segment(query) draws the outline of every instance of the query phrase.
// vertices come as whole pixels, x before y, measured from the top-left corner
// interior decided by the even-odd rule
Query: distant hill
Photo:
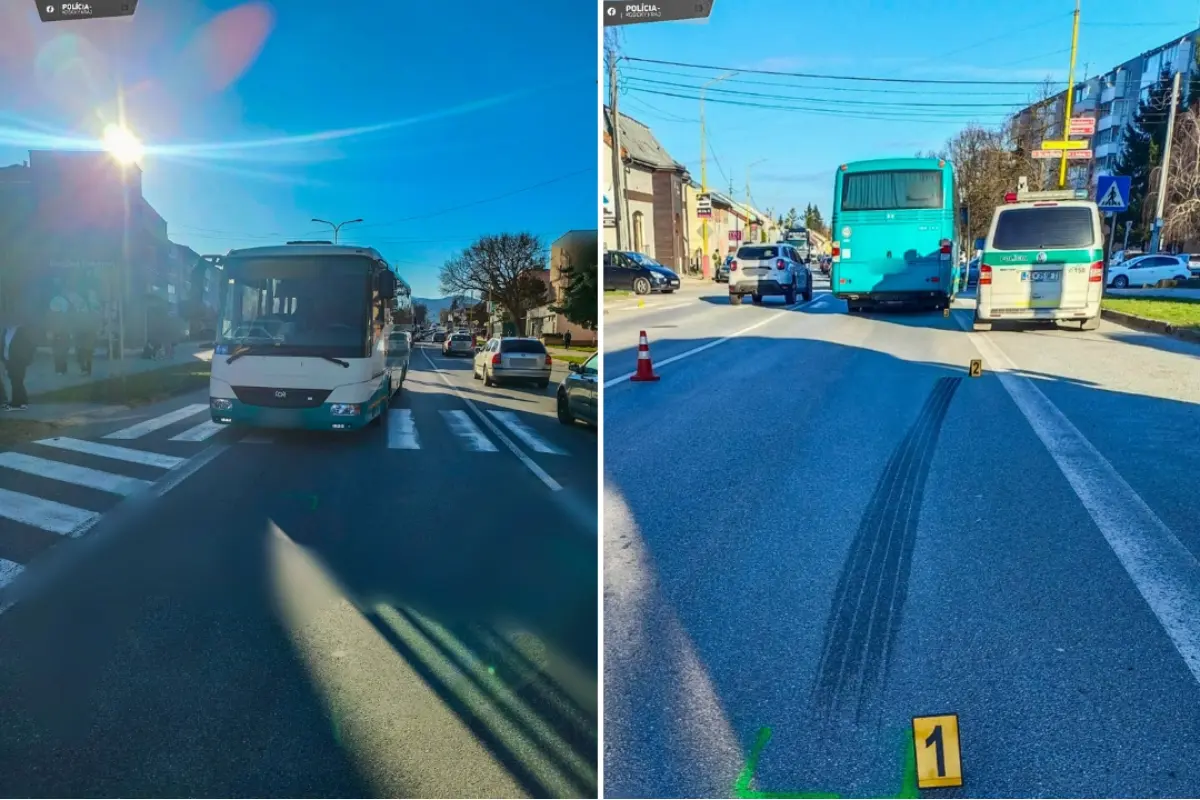
[[[425,305],[428,309],[429,319],[436,320],[439,314],[442,309],[448,309],[454,298],[450,297],[440,298],[426,298],[413,296],[411,300],[414,305],[419,303]]]

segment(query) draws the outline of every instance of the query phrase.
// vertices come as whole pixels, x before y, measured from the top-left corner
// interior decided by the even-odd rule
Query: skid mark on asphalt
[[[892,644],[897,633],[907,593],[911,562],[923,493],[939,435],[953,397],[962,378],[938,378],[916,421],[891,455],[860,524],[838,584],[827,625],[823,653],[814,689],[814,703],[823,714],[852,708],[856,718],[885,677]]]

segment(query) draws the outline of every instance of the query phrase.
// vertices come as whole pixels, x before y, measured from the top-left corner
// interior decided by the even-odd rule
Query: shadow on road
[[[968,365],[901,359],[889,353],[816,339],[745,336],[662,370],[660,383],[612,387],[606,393],[606,415],[605,668],[605,796],[729,796],[763,724],[788,728],[794,744],[775,758],[774,782],[755,785],[761,793],[817,785],[859,796],[891,796],[888,782],[886,767],[866,766],[879,753],[850,751],[862,774],[846,770],[831,741],[878,742],[883,707],[894,711],[899,632],[912,623],[905,614],[913,560],[932,556],[912,549],[920,514],[937,516],[963,498],[967,519],[980,523],[988,506],[978,501],[980,474],[1003,464],[1012,440],[979,440],[976,455],[938,452],[937,430],[948,411],[983,421],[1016,410],[993,374],[968,378]],[[1150,442],[1187,442],[1200,427],[1200,405],[1108,390],[1093,383],[1022,371],[1082,431],[1199,559],[1200,494],[1181,498],[1170,482],[1154,478],[1161,448],[1132,446],[1125,421],[1142,420],[1155,431]],[[986,691],[968,681],[934,685],[935,705],[970,705],[971,693],[1035,692],[1019,685]],[[1049,544],[1032,505],[1026,518],[1004,520],[1018,547],[1040,551]],[[939,312],[865,315],[877,323],[962,330]],[[1045,769],[1058,782],[1051,792],[1072,786],[1085,793],[1135,791],[1125,762],[1116,789]],[[1044,610],[1047,588],[1004,583],[1003,598]],[[1171,450],[1173,474],[1200,474],[1200,452],[1175,445]],[[938,457],[962,464],[954,483],[925,484],[925,477]],[[692,352],[717,338],[655,339],[655,353]],[[949,651],[961,655],[975,648],[974,630],[924,635],[954,639]],[[977,777],[973,796],[1010,796],[1020,781],[997,788]],[[1023,753],[1020,732],[990,746]],[[605,354],[616,363],[635,363],[636,347]],[[860,610],[849,599],[862,595],[889,600]],[[846,314],[842,305],[825,303],[812,314]],[[1112,558],[1098,530],[1089,541]],[[781,501],[780,487],[808,500]],[[808,630],[823,631],[807,648]],[[827,588],[812,577],[830,575]],[[941,568],[925,566],[945,582]],[[1062,725],[1077,724],[1064,712]]]

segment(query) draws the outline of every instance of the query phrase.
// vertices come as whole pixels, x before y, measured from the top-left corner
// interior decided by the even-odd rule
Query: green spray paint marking
[[[792,800],[825,799],[836,800],[841,796],[828,792],[794,791],[776,792],[755,790],[750,787],[755,778],[760,757],[772,735],[770,727],[759,728],[755,743],[734,785],[733,795],[740,800]],[[915,756],[911,742],[906,735],[902,748],[903,768],[900,791],[894,797],[898,800],[909,800],[919,797],[917,782]]]

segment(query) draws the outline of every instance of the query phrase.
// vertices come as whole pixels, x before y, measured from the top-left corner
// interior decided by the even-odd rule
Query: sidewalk
[[[38,395],[58,390],[119,377],[163,369],[196,361],[211,361],[213,349],[196,343],[183,343],[175,348],[173,357],[155,360],[141,359],[141,351],[127,351],[125,359],[114,361],[102,356],[103,352],[98,349],[90,376],[81,374],[73,348],[69,358],[67,375],[55,374],[52,356],[47,348],[40,348],[26,375],[26,388],[32,402],[36,404]]]
[[[725,284],[719,284],[709,279],[681,276],[681,284],[679,289],[669,294],[656,293],[639,296],[629,292],[618,293],[604,292],[602,297],[603,313],[607,314],[612,311],[630,310],[640,308],[651,308],[657,305],[674,304],[695,299],[706,292],[723,292]]]

